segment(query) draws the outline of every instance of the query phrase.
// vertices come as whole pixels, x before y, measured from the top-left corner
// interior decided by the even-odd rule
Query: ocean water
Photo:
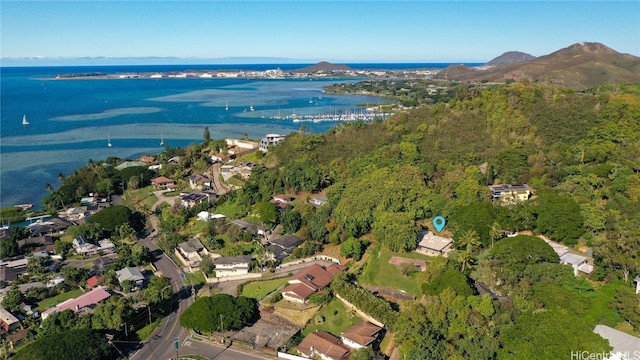
[[[58,74],[99,72],[108,73],[141,72],[162,72],[196,70],[229,70],[233,69],[264,70],[278,67],[284,70],[300,68],[307,65],[286,64],[282,65],[202,65],[51,67],[0,67],[0,208],[30,202],[38,209],[47,184],[59,187],[58,174],[68,174],[91,159],[96,160],[114,157],[134,159],[143,154],[154,154],[162,151],[161,138],[171,147],[185,147],[192,143],[202,141],[204,127],[208,126],[212,138],[241,137],[246,133],[251,139],[258,139],[268,133],[286,134],[298,130],[303,123],[311,132],[322,132],[337,125],[331,122],[305,123],[273,119],[278,116],[325,113],[332,111],[353,111],[361,103],[382,100],[361,96],[323,94],[322,88],[333,83],[358,79],[285,79],[273,80],[251,79],[90,79],[56,80],[50,79]],[[442,68],[448,64],[353,64],[353,68],[397,69],[420,68]],[[28,118],[29,125],[21,125],[23,114]]]

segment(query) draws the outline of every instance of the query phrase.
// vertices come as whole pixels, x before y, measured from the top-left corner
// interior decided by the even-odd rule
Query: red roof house
[[[308,334],[296,348],[304,357],[310,358],[315,356],[319,356],[323,359],[332,360],[347,360],[351,354],[350,353],[350,349],[344,346],[338,338],[324,331],[317,331]]]
[[[292,276],[288,281],[289,285],[282,291],[283,298],[289,301],[300,303],[306,303],[309,296],[318,291],[323,289],[329,285],[333,279],[334,275],[339,272],[344,271],[345,267],[340,265],[334,264],[326,268],[318,264],[314,264],[301,270]]]
[[[341,339],[344,344],[352,348],[357,349],[365,347],[369,345],[376,340],[377,336],[382,329],[382,328],[367,321],[363,321],[352,326],[344,331],[341,335]]]
[[[104,278],[101,276],[95,275],[87,279],[87,285],[89,288],[93,288],[97,286],[102,280]]]
[[[67,300],[41,313],[42,320],[45,320],[49,315],[66,310],[71,310],[76,313],[82,309],[91,307],[111,296],[111,295],[107,290],[100,286],[95,288],[79,297]]]

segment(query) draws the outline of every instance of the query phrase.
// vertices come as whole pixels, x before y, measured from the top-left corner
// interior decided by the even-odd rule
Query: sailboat
[[[160,146],[163,146],[164,144],[163,135],[161,132],[161,139]]]
[[[23,125],[27,125],[31,124],[27,121],[26,115],[23,115],[22,124]]]
[[[108,133],[108,147],[112,147],[112,144],[110,140],[110,133]]]
[[[227,100],[225,110],[229,111],[227,110],[229,110],[228,104],[228,101]]]

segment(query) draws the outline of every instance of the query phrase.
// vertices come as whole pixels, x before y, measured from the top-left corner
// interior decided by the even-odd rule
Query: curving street
[[[171,314],[163,319],[160,325],[149,339],[144,342],[136,351],[129,355],[129,359],[142,360],[173,359],[178,355],[186,355],[190,354],[199,355],[209,359],[232,360],[237,359],[242,360],[265,359],[265,357],[255,354],[244,353],[232,348],[206,341],[196,341],[190,338],[188,330],[181,327],[179,321],[181,313],[192,304],[194,300],[190,284],[185,283],[186,278],[182,278],[180,269],[172,259],[165,254],[156,246],[158,222],[157,216],[153,212],[149,219],[153,228],[152,235],[139,239],[140,243],[148,248],[155,256],[154,265],[157,271],[170,278],[174,293]],[[164,201],[171,202],[174,198],[167,198],[160,192],[154,192],[158,199],[152,207],[152,212]],[[175,339],[179,341],[179,349],[175,348]],[[227,191],[219,183],[218,190]]]

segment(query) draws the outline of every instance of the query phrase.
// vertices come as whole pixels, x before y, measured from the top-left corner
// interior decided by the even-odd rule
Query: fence
[[[260,278],[264,275],[261,273],[250,273],[250,274],[234,276],[224,277],[217,278],[217,277],[210,278],[205,275],[205,279],[208,284],[232,281],[250,279],[255,279]]]
[[[280,358],[292,360],[308,360],[308,358],[306,358],[298,356],[285,353],[281,352],[278,352],[277,355],[278,358]]]
[[[369,315],[360,310],[355,306],[340,296],[338,294],[334,293],[335,296],[345,304],[345,305],[353,310],[361,316],[368,320],[370,322],[378,326],[383,327],[385,327],[383,323],[375,319]]]

